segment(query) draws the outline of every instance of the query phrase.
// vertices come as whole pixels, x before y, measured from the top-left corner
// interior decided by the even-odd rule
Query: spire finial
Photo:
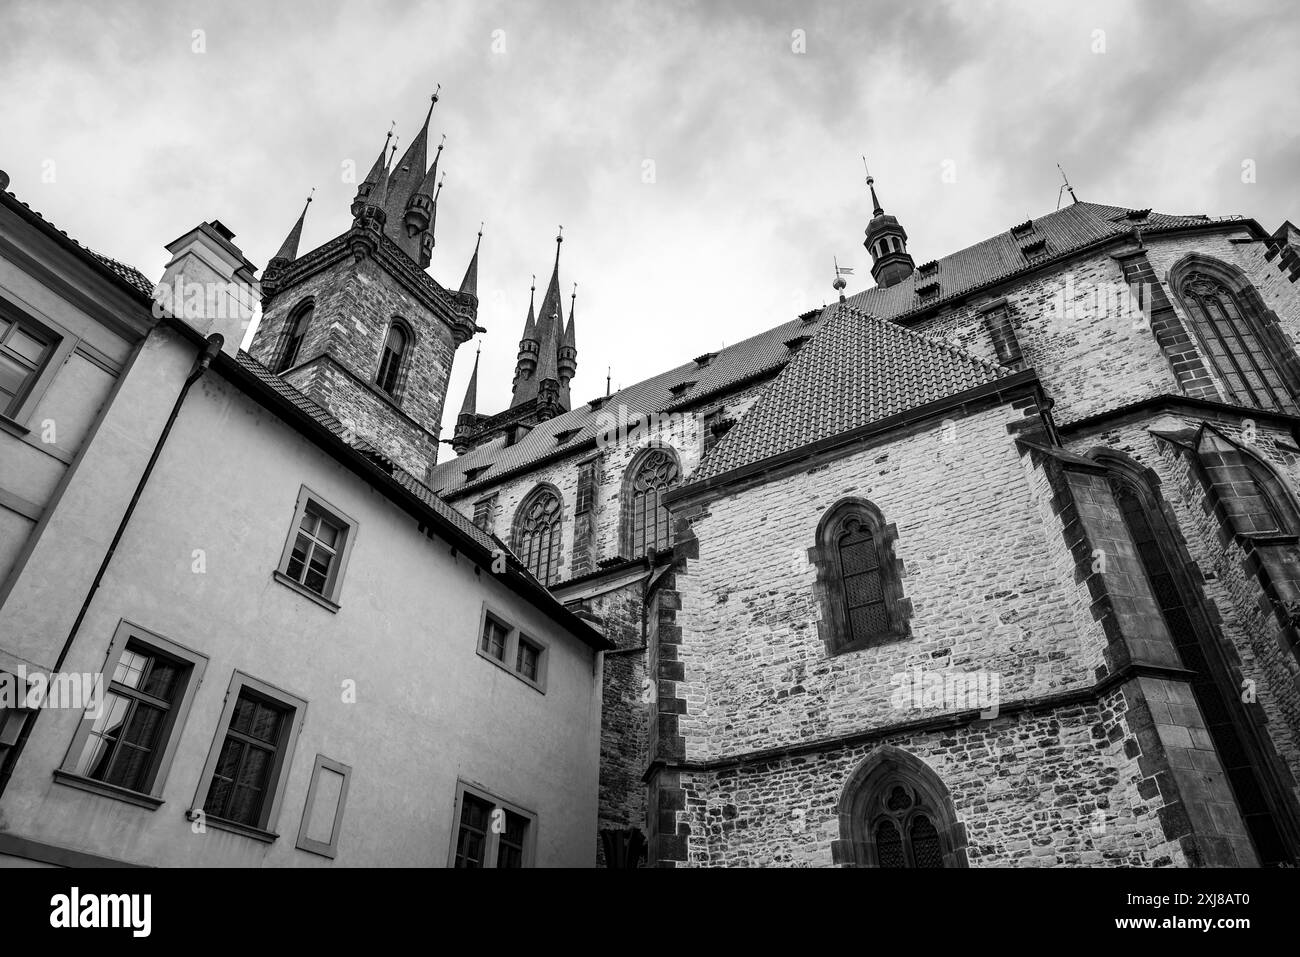
[[[573,289],[571,295],[571,311],[572,309],[572,303],[576,301],[576,292],[578,284],[575,281],[573,284]]]
[[[845,302],[845,296],[843,290],[847,287],[847,283],[843,276],[853,274],[853,267],[839,267],[837,257],[833,257],[835,272],[835,278],[833,282],[833,287],[839,294],[839,302]]]
[[[1072,198],[1073,203],[1077,204],[1079,201],[1072,187],[1069,183],[1063,169],[1059,163],[1057,163],[1058,170],[1062,174],[1063,183],[1062,187],[1058,190],[1058,204],[1057,209],[1059,210],[1062,197],[1065,191],[1069,192]]]
[[[535,281],[536,277],[534,273],[532,275],[530,287],[530,293],[535,293]]]
[[[864,154],[862,157],[866,174],[866,183],[869,188],[873,204],[873,216],[883,215],[884,211],[877,197],[874,187],[874,179],[869,170],[865,156]]]
[[[611,395],[610,387],[612,371],[612,366],[607,366],[606,399]]]

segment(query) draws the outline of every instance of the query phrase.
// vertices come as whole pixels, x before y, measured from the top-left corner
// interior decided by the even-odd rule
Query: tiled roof
[[[928,269],[923,278],[918,271],[891,287],[875,287],[848,297],[848,304],[862,311],[885,318],[900,317],[924,305],[927,309],[937,302],[957,296],[1043,262],[1042,258],[1027,255],[1036,243],[1044,242],[1047,259],[1080,249],[1098,241],[1127,234],[1135,223],[1127,217],[1131,213],[1147,212],[1138,222],[1143,231],[1207,223],[1209,218],[1201,215],[1173,215],[1081,202],[1016,226],[1014,236],[1011,229],[938,260],[935,269]],[[935,282],[939,284],[938,298],[921,299],[916,290]]]
[[[1081,202],[1020,225],[982,242],[928,264],[924,278],[917,273],[890,287],[874,287],[847,298],[848,307],[885,319],[899,318],[1044,262],[1032,247],[1042,241],[1049,259],[1131,231],[1130,212],[1144,231],[1208,223],[1208,217],[1200,215],[1173,215]],[[668,412],[696,404],[709,395],[721,393],[758,373],[779,371],[795,354],[787,343],[825,326],[816,309],[801,317],[720,351],[704,368],[691,362],[622,390],[609,399],[606,407],[615,411],[624,404],[630,417],[652,412]],[[502,435],[434,468],[430,482],[440,493],[453,495],[474,485],[488,486],[500,476],[525,468],[564,448],[579,449],[595,437],[598,412],[584,405],[540,425],[512,447]],[[727,463],[735,457],[721,452],[728,445],[740,449],[730,434],[709,457]],[[697,478],[727,470],[710,461],[697,474]],[[938,283],[938,292],[922,299],[916,288]],[[693,380],[695,384],[678,396],[672,388]],[[556,436],[576,429],[571,438],[560,444]],[[774,404],[765,397],[761,403],[776,417]],[[816,344],[816,338],[799,351],[807,354]]]
[[[531,465],[563,448],[577,450],[597,437],[599,416],[607,410],[617,418],[620,405],[626,406],[628,418],[680,408],[726,390],[755,376],[779,370],[794,354],[785,343],[799,335],[812,335],[821,323],[816,315],[806,321],[797,319],[720,350],[704,366],[692,361],[616,392],[595,411],[586,402],[563,414],[538,425],[515,444],[507,447],[505,435],[498,436],[456,458],[437,465],[432,472],[429,484],[443,495],[454,495],[475,481],[491,484],[500,475]],[[680,395],[674,394],[674,388],[691,381],[695,384]],[[488,469],[468,480],[465,474],[489,465]],[[572,432],[562,444],[556,438]]]
[[[995,365],[944,342],[921,335],[893,322],[863,313],[845,303],[828,309],[820,334],[789,363],[783,372],[717,446],[691,478],[693,483],[848,431],[1015,374],[1012,370]]]
[[[143,274],[133,267],[93,250],[83,247],[94,258],[140,294],[152,300],[153,296],[154,286]]]

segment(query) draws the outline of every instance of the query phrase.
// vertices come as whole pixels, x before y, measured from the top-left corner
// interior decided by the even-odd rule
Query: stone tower
[[[435,185],[442,146],[438,147],[433,165],[426,169],[428,128],[436,93],[422,127],[400,159],[393,164],[388,137],[352,203],[353,222],[349,230],[300,257],[296,254],[306,208],[278,253],[268,264],[262,280],[263,316],[250,350],[259,361],[322,404],[359,437],[381,450],[396,465],[422,480],[436,462],[446,390],[456,349],[477,332],[477,251],[459,291],[443,286],[424,270],[431,263],[440,182]]]

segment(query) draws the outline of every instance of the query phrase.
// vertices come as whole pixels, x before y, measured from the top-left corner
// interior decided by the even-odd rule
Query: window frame
[[[816,544],[808,550],[808,557],[818,570],[814,590],[823,612],[817,627],[830,657],[910,638],[911,601],[906,598],[902,585],[905,569],[902,562],[895,557],[894,548],[898,535],[897,524],[886,523],[882,510],[868,500],[856,497],[846,497],[825,510],[816,530]],[[869,528],[876,554],[884,607],[888,625],[886,629],[861,636],[853,634],[847,604],[839,547],[845,524],[850,518]]]
[[[79,773],[75,769],[92,729],[94,719],[83,714],[63,760],[53,774],[57,782],[83,790],[153,809],[164,803],[162,795],[182,735],[209,660],[207,656],[127,620],[121,619],[106,650],[102,672],[103,694],[107,695],[113,674],[129,645],[145,646],[149,652],[185,665],[188,670],[177,679],[184,682],[174,697],[146,778],[147,788],[141,791],[95,779]]]
[[[454,869],[461,828],[461,817],[465,794],[492,805],[494,810],[499,808],[524,818],[528,823],[524,841],[521,869],[536,868],[536,842],[540,816],[518,804],[501,798],[477,784],[458,778],[452,807],[451,830],[447,863],[448,868]],[[501,835],[492,830],[489,811],[489,824],[486,832],[487,842],[482,869],[496,869]]]
[[[0,295],[0,316],[7,322],[30,328],[51,341],[33,374],[25,380],[22,392],[11,403],[9,408],[0,408],[0,422],[16,428],[26,435],[37,407],[56,377],[80,342],[79,337],[44,314],[24,303],[20,303],[6,295]]]
[[[275,830],[283,804],[297,743],[306,715],[307,701],[289,692],[235,669],[232,674],[207,758],[200,776],[193,801],[185,816],[192,821],[202,814],[205,825],[247,836],[266,843],[274,842],[280,836]],[[289,711],[282,723],[275,759],[268,777],[257,826],[248,825],[214,816],[204,811],[218,762],[229,732],[236,704],[245,690],[251,691],[251,696],[264,698]]]
[[[416,339],[409,325],[399,317],[393,317],[387,326],[379,354],[379,360],[374,379],[374,385],[379,392],[395,402],[400,401],[404,389],[410,356]],[[389,351],[388,345],[395,329],[402,337],[402,351],[397,353],[396,368],[391,377],[393,381],[391,389],[385,388],[384,382],[385,365]]]
[[[296,847],[298,849],[332,859],[336,859],[352,770],[350,766],[317,753],[304,805]],[[324,771],[340,774],[343,779],[336,808],[329,842],[321,842],[308,837],[308,828],[315,805],[320,779]]]
[[[314,317],[315,305],[314,297],[308,297],[294,306],[282,330],[274,365],[272,372],[278,376],[297,366],[307,332]],[[296,337],[297,347],[290,351]],[[301,332],[297,331],[301,325]]]
[[[306,485],[302,485],[296,499],[293,519],[288,531],[279,562],[273,574],[274,579],[332,612],[340,608],[340,594],[348,563],[359,529],[359,523]],[[335,548],[335,560],[332,564],[325,591],[321,594],[289,575],[288,570],[303,518],[310,506],[325,514],[342,527],[343,544]]]
[[[544,586],[548,588],[560,581],[560,570],[564,564],[564,527],[565,513],[564,496],[554,484],[545,481],[533,487],[516,507],[511,527],[511,548],[519,562]],[[544,579],[533,571],[529,561],[529,554],[523,549],[524,526],[528,512],[537,500],[545,495],[551,495],[559,502],[551,526],[546,555],[542,565],[547,573]]]
[[[482,605],[475,645],[477,655],[490,662],[542,694],[546,694],[550,644],[534,635],[531,630],[526,631],[511,623],[509,616],[504,615],[485,601]],[[502,659],[497,659],[483,649],[483,638],[489,619],[506,630]],[[517,668],[520,643],[526,643],[538,650],[537,676],[532,679]]]
[[[673,548],[676,539],[671,514],[662,501],[666,493],[682,484],[684,477],[680,456],[674,446],[665,441],[654,441],[638,451],[628,463],[624,471],[621,493],[622,512],[621,516],[622,556],[631,559],[645,557],[652,558],[659,553]],[[638,540],[637,524],[638,510],[644,500],[644,495],[639,496],[636,487],[638,479],[648,464],[657,454],[669,457],[675,472],[674,477],[664,485],[655,487],[654,524],[655,534],[644,535],[648,525],[644,527]],[[660,546],[657,533],[660,510],[666,515],[665,543]],[[642,544],[653,547],[640,548]],[[651,518],[647,513],[643,520]]]

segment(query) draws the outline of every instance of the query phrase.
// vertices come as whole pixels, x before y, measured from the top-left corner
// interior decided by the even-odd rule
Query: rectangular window
[[[163,781],[182,727],[208,659],[131,623],[121,622],[110,644],[102,676],[101,701],[87,701],[87,710],[56,778],[67,784],[129,800],[133,797],[151,799],[133,802],[155,807],[160,801]]]
[[[509,627],[505,625],[489,614],[485,616],[481,647],[482,651],[498,661],[505,661],[505,649],[510,631]]]
[[[543,642],[525,635],[516,627],[508,623],[505,617],[494,611],[489,611],[485,605],[482,612],[477,654],[525,682],[541,693],[545,693],[548,658],[547,647]]]
[[[288,709],[246,691],[239,695],[220,753],[204,808],[208,815],[248,826],[258,827],[272,770],[283,742],[283,731]]]
[[[464,782],[458,782],[455,803],[456,814],[450,859],[453,868],[521,868],[533,866],[536,825],[536,815]]]
[[[590,461],[579,464],[578,469],[578,482],[575,511],[578,516],[591,511],[594,505],[596,478],[596,461]]]
[[[518,649],[516,661],[516,671],[532,682],[536,682],[539,674],[539,666],[542,654],[542,650],[536,645],[521,637],[518,642]]]
[[[56,342],[56,337],[26,324],[0,314],[0,413],[13,416],[39,375]]]
[[[195,806],[201,806],[207,823],[268,841],[278,836],[271,832],[276,821],[298,734],[305,713],[306,701],[251,677],[235,671],[218,728],[218,735],[205,767]]]
[[[496,494],[475,502],[474,508],[473,524],[482,530],[490,533],[492,529],[496,502]]]
[[[299,493],[293,523],[276,576],[278,580],[332,610],[336,610],[343,575],[356,532],[356,523],[339,510],[331,506],[304,486]]]

